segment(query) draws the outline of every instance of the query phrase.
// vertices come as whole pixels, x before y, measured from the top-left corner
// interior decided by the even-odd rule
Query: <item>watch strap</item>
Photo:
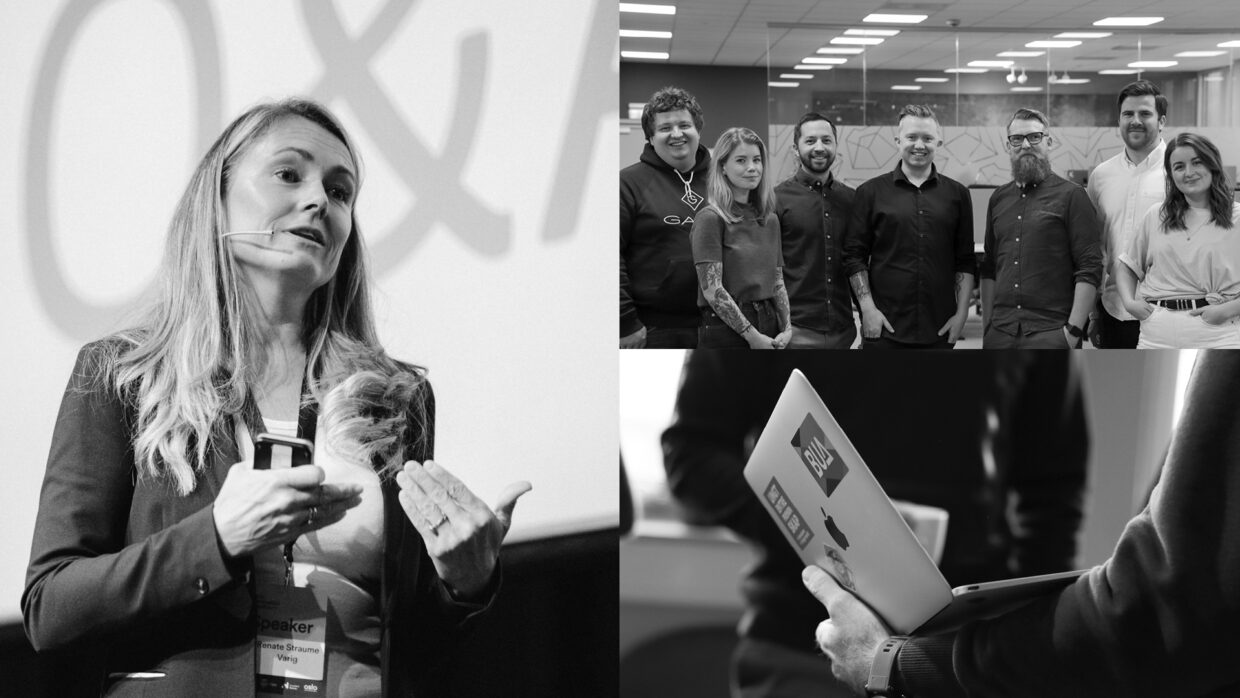
[[[895,662],[900,648],[910,637],[902,635],[895,635],[885,640],[876,652],[872,662],[869,677],[865,686],[866,696],[881,696],[890,698],[899,695],[892,688],[891,679],[894,672]]]

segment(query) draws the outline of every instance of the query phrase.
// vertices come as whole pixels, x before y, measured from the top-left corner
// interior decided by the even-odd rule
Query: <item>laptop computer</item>
[[[864,601],[898,634],[932,634],[953,629],[969,621],[996,615],[1075,580],[1085,570],[968,585],[952,589],[831,414],[803,374],[794,369],[744,469],[745,478],[805,564],[819,565]]]

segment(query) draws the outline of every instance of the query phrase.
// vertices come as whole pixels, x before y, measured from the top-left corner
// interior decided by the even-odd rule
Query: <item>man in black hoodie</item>
[[[701,107],[692,95],[677,87],[665,87],[654,94],[643,109],[642,126],[647,142],[639,162],[620,171],[620,348],[695,348],[699,315],[696,303],[697,279],[692,257],[689,235],[695,215],[706,206],[706,181],[710,164],[710,152],[698,142],[704,121]]]

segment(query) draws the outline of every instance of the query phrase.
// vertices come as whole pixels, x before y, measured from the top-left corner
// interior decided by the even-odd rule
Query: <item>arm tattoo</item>
[[[954,277],[955,281],[955,287],[954,297],[959,298],[962,287],[964,275],[962,272],[956,272]]]
[[[790,305],[782,272],[782,268],[776,267],[776,278],[774,288],[774,301],[780,322],[781,331],[790,328]]]
[[[870,291],[868,279],[868,272],[862,271],[853,275],[850,279],[851,286],[858,300],[870,295]]]
[[[750,327],[750,323],[745,319],[734,300],[722,285],[722,278],[723,266],[721,262],[704,262],[696,265],[704,298],[717,315],[735,332],[742,335]]]

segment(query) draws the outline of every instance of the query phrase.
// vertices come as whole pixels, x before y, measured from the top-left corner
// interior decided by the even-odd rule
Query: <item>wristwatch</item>
[[[1072,337],[1077,338],[1077,348],[1080,348],[1083,344],[1084,339],[1086,335],[1084,328],[1079,328],[1073,325],[1070,323],[1065,323],[1064,327]]]
[[[903,698],[903,694],[891,687],[891,679],[895,662],[900,648],[910,637],[902,635],[896,635],[888,638],[878,649],[873,659],[869,677],[865,686],[866,697]]]

